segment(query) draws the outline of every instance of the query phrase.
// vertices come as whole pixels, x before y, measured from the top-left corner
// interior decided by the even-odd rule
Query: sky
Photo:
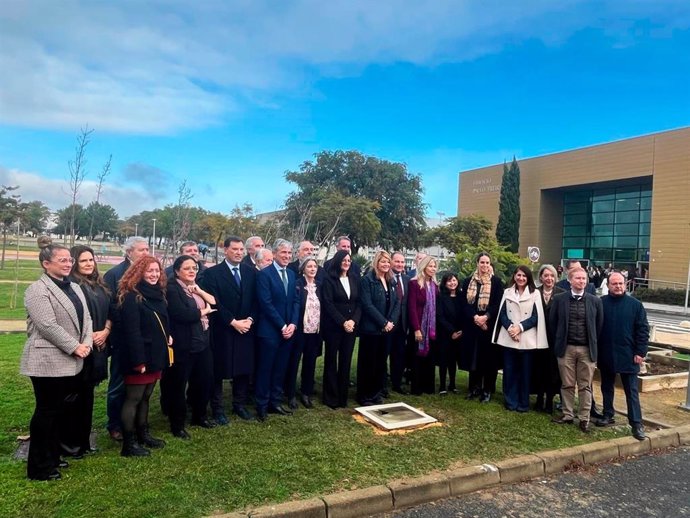
[[[176,202],[178,185],[185,179],[193,192],[192,205],[224,213],[247,202],[258,212],[278,210],[293,187],[283,177],[322,150],[351,150],[405,164],[410,172],[421,176],[428,216],[457,214],[458,172],[518,158],[526,158],[690,125],[690,4],[687,0],[615,1],[539,0],[513,2],[490,0],[379,1],[337,0],[243,0],[161,1],[3,0],[0,18],[0,185],[19,185],[23,201],[41,200],[54,210],[70,205],[68,162],[74,158],[77,137],[83,128],[94,129],[86,153],[86,175],[78,202],[86,205],[95,199],[97,175],[112,154],[111,170],[100,198],[124,217]]]

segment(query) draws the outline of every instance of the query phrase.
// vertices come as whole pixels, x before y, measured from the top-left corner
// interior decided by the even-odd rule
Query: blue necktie
[[[241,282],[239,274],[238,267],[232,267],[233,277],[238,287],[242,286],[241,285]]]
[[[283,284],[284,284],[285,293],[287,296],[288,290],[288,281],[286,272],[285,268],[282,268],[281,271],[281,275]]]

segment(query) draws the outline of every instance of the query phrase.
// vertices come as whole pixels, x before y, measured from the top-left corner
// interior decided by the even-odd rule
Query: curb
[[[460,496],[464,494],[502,484],[511,484],[559,473],[568,467],[594,465],[614,459],[649,453],[654,450],[663,448],[690,445],[690,424],[672,428],[648,432],[646,440],[638,441],[632,437],[627,437],[597,442],[575,447],[524,455],[492,464],[465,467],[445,472],[410,479],[396,480],[384,485],[333,494],[311,499],[266,506],[250,510],[212,516],[214,518],[280,517],[285,518],[301,517],[308,518],[348,518],[365,517],[402,509],[446,498]]]

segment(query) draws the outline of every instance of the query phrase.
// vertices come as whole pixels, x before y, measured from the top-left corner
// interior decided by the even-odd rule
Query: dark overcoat
[[[211,341],[214,358],[214,367],[216,379],[230,379],[236,376],[252,374],[254,369],[254,356],[256,317],[256,269],[243,263],[239,267],[242,284],[238,287],[227,263],[224,261],[208,269],[201,284],[203,289],[215,297],[217,311],[211,314]],[[249,332],[242,334],[235,330],[229,323],[234,320],[242,320],[251,317],[255,322]]]
[[[598,368],[609,372],[630,374],[639,372],[639,365],[634,363],[633,358],[636,354],[644,358],[647,353],[649,334],[649,327],[643,303],[628,295],[619,296],[607,295],[601,298],[603,309],[604,321],[599,340]]]
[[[499,311],[504,289],[501,281],[497,276],[492,276],[489,302],[486,311],[478,311],[479,292],[482,286],[478,282],[477,295],[473,301],[468,301],[466,296],[471,277],[466,278],[463,282],[460,297],[463,335],[461,341],[458,362],[459,369],[470,371],[474,371],[480,368],[480,363],[488,362],[497,369],[501,367],[502,354],[500,347],[491,343],[491,336]],[[488,314],[489,318],[487,322],[488,329],[484,331],[474,324],[474,316]]]

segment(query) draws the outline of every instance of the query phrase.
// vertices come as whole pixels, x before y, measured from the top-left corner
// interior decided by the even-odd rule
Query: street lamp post
[[[138,223],[135,223],[135,231],[134,235],[137,236],[138,236]]]
[[[152,254],[155,258],[155,251],[156,227],[156,218],[152,218],[153,224],[153,228],[152,247]]]

